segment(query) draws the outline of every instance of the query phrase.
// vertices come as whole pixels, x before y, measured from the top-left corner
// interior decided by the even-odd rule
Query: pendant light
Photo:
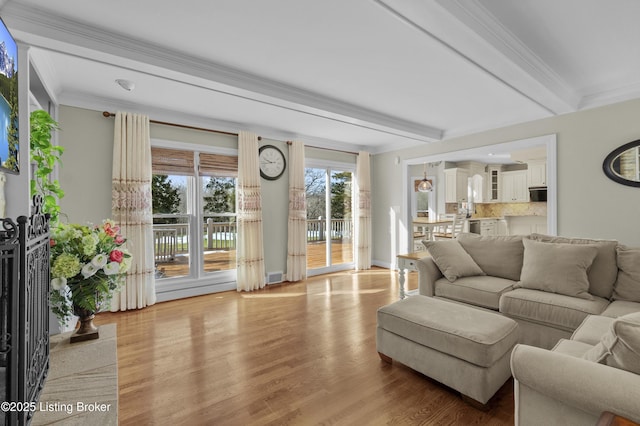
[[[431,182],[427,179],[427,165],[428,164],[424,163],[424,177],[419,184],[417,188],[419,192],[429,192],[432,190],[432,186]]]

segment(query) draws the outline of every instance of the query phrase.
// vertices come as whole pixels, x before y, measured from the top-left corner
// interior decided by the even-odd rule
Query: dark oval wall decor
[[[640,187],[640,174],[637,168],[640,164],[640,139],[620,146],[607,155],[603,163],[603,170],[606,176],[618,183],[629,186],[636,187]],[[632,176],[625,164],[629,160],[635,165],[631,167],[631,171],[634,175]]]

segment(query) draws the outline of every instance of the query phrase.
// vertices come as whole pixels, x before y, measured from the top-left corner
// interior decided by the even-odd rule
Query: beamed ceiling
[[[107,2],[79,0],[38,1],[34,0],[0,0],[0,14],[16,39],[30,45],[34,66],[56,103],[98,110],[124,110],[149,114],[151,118],[230,131],[249,129],[271,139],[299,138],[311,145],[353,150],[366,149],[375,153],[423,144],[496,127],[548,117],[640,97],[640,24],[640,3],[636,0],[326,0],[224,0],[202,1],[114,0]],[[135,89],[128,93],[115,83],[116,78],[134,81]]]

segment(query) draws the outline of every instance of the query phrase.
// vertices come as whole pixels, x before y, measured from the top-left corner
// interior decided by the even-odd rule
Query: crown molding
[[[600,88],[592,88],[585,91],[585,95],[581,99],[579,106],[580,109],[587,109],[625,101],[640,98],[640,81],[637,82],[612,88],[608,86]]]
[[[32,66],[49,97],[54,104],[58,104],[57,97],[61,90],[61,89],[58,83],[59,81],[56,70],[54,68],[50,60],[45,53],[41,51],[37,51],[33,49],[28,49],[30,64]]]
[[[101,112],[107,108],[111,113],[120,110],[135,113],[144,114],[155,120],[171,122],[198,127],[211,128],[228,132],[236,133],[240,130],[247,130],[255,132],[264,138],[278,141],[295,140],[302,140],[306,146],[322,149],[330,149],[355,152],[368,151],[373,155],[420,146],[424,146],[424,142],[399,138],[388,143],[377,146],[367,146],[340,141],[299,133],[285,131],[264,126],[257,126],[250,124],[221,120],[208,117],[191,115],[155,107],[145,106],[132,102],[128,102],[102,97],[98,97],[92,94],[77,92],[73,93],[65,92],[60,98],[60,105],[63,105]]]
[[[490,12],[477,0],[435,0],[439,5],[471,30],[509,61],[523,71],[529,77],[546,89],[546,93],[541,93],[533,87],[529,87],[525,84],[517,84],[523,93],[540,102],[556,114],[575,111],[581,97],[545,62],[512,33]]]
[[[420,146],[424,146],[424,144],[416,141],[404,140],[398,140],[390,143],[374,147],[374,148],[369,147],[367,150],[373,155],[382,154],[416,147]]]
[[[197,80],[215,84],[218,90],[248,99],[376,130],[427,142],[441,139],[444,130],[405,120],[272,80],[214,62],[195,57],[151,43],[129,38],[46,12],[41,9],[10,2],[1,10],[8,25],[30,45],[129,68],[139,71],[177,80],[192,82]]]
[[[110,98],[96,96],[92,94],[79,92],[66,92],[59,98],[61,106],[63,105],[101,112],[108,108],[109,112],[122,111],[144,114],[155,120],[163,121],[204,128],[213,128],[227,132],[237,133],[241,130],[253,131],[266,139],[282,141],[298,139],[304,141],[306,145],[314,147],[358,152],[365,150],[371,151],[370,147],[322,138],[314,136],[285,131],[264,126],[259,126],[248,123],[242,123],[216,119],[204,116],[200,116],[178,112],[161,108],[143,105],[132,102],[125,102]],[[417,144],[424,144],[421,142],[413,142]]]

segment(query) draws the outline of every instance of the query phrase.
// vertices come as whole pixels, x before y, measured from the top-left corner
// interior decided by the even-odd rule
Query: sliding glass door
[[[343,269],[353,268],[353,228],[352,185],[354,174],[352,168],[333,165],[324,167],[306,167],[305,172],[305,182],[307,201],[307,269],[309,275],[313,275]]]

